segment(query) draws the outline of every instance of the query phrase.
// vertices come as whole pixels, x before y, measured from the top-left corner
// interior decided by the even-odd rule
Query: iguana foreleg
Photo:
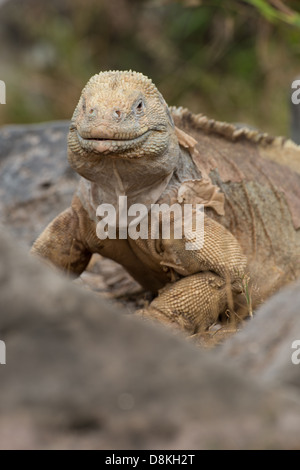
[[[70,274],[79,275],[84,271],[90,260],[92,253],[86,247],[81,239],[80,232],[79,219],[73,207],[70,207],[55,218],[45,229],[35,242],[31,250],[32,253],[41,257],[48,261],[52,264]]]
[[[184,277],[169,284],[159,291],[158,297],[154,299],[148,308],[138,311],[139,315],[150,317],[164,323],[172,323],[193,333],[205,330],[217,320],[219,315],[229,309],[231,312],[234,308],[234,301],[237,294],[241,293],[241,282],[246,266],[246,259],[235,237],[221,225],[205,216],[204,231],[204,242],[201,248],[194,250],[185,250],[186,238],[174,240],[175,239],[162,240],[163,251],[161,264],[169,267]]]
[[[159,291],[159,295],[152,301],[149,307],[138,311],[138,315],[148,317],[166,324],[173,324],[184,330],[194,333],[205,330],[215,322],[217,321],[219,314],[225,310],[228,303],[228,291],[226,287],[226,282],[219,276],[210,272],[203,272],[186,277],[168,285]]]

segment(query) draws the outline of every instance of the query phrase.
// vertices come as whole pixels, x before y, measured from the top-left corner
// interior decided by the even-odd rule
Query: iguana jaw
[[[94,129],[91,133],[80,132],[76,129],[76,136],[82,149],[90,153],[91,152],[99,154],[109,155],[109,154],[121,156],[123,155],[127,157],[139,157],[143,155],[135,153],[134,151],[142,147],[149,138],[154,137],[155,139],[155,133],[159,132],[160,133],[167,129],[162,125],[157,127],[154,129],[150,129],[146,127],[141,129],[138,134],[128,133],[114,133],[101,129]]]
[[[70,150],[76,155],[80,155],[84,158],[83,162],[87,163],[89,159],[93,160],[102,156],[132,159],[140,159],[144,157],[150,157],[159,158],[166,150],[170,144],[170,130],[168,125],[163,123],[152,126],[141,126],[138,130],[128,129],[117,129],[112,126],[100,125],[90,128],[77,126],[75,122],[71,123],[68,141]]]

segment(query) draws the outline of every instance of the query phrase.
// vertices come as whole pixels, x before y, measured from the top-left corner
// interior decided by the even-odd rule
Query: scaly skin
[[[151,81],[140,73],[131,72],[104,72],[92,77],[83,90],[71,122],[68,145],[70,164],[82,177],[70,208],[61,214],[47,227],[34,244],[32,252],[45,258],[65,271],[78,275],[85,269],[93,253],[99,253],[120,263],[142,286],[158,294],[149,307],[139,313],[166,323],[171,323],[192,333],[205,331],[224,312],[235,312],[240,318],[249,308],[249,297],[244,294],[249,290],[253,308],[277,289],[300,275],[300,150],[295,144],[245,129],[239,130],[228,124],[216,122],[181,109],[169,109],[163,98]],[[205,205],[204,224],[204,246],[191,251],[185,248],[186,239],[150,239],[99,239],[96,234],[97,208],[102,203],[114,204],[118,216],[118,196],[127,196],[127,205],[142,203],[149,209],[153,203],[200,203]]]

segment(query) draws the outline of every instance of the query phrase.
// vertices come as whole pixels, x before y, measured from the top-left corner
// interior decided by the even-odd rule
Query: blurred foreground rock
[[[236,366],[220,352],[213,357],[212,353],[200,349],[161,326],[115,311],[103,300],[75,285],[37,260],[29,258],[11,237],[0,233],[0,254],[2,262],[0,268],[0,337],[6,342],[7,364],[0,366],[1,382],[0,418],[0,448],[75,448],[145,449],[244,448],[299,448],[300,436],[300,399],[285,382],[282,387],[273,384],[263,385],[248,375],[246,368]],[[264,359],[258,351],[257,362],[263,364]],[[300,373],[294,365],[295,375]]]
[[[203,350],[178,333],[127,314],[138,304],[138,288],[122,268],[109,260],[94,259],[89,269],[76,284],[28,255],[28,247],[47,223],[70,203],[77,177],[68,167],[66,152],[67,123],[50,123],[45,125],[7,127],[0,129],[0,339],[6,342],[7,365],[0,365],[1,385],[0,416],[0,449],[84,448],[131,449],[199,449],[300,448],[300,365],[292,364],[292,343],[300,338],[300,283],[290,286],[269,300],[243,328],[223,344],[210,351]],[[104,297],[121,301],[109,303]]]
[[[292,363],[292,354],[300,363],[300,280],[276,294],[257,311],[254,318],[243,329],[221,348],[221,354],[230,359],[231,365],[236,365],[243,370],[247,371],[247,374],[263,383],[271,383],[280,385],[285,384],[297,388],[299,394],[300,384],[300,365]],[[298,340],[298,346],[292,344]]]

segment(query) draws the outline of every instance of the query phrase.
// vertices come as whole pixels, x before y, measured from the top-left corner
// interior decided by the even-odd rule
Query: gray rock
[[[69,122],[62,121],[36,125],[14,126],[5,126],[0,129],[0,218],[2,225],[9,226],[14,234],[22,241],[31,244],[44,228],[58,213],[66,208],[70,203],[78,177],[68,164],[67,157],[67,137]]]
[[[293,386],[299,394],[300,388],[300,364],[295,364],[291,357],[300,358],[300,280],[275,295],[256,312],[255,317],[246,326],[221,348],[221,354],[230,360],[233,365],[245,371],[262,383]],[[299,340],[298,347],[294,342]]]
[[[12,237],[0,231],[0,338],[6,342],[7,364],[0,366],[1,378],[0,423],[0,449],[80,448],[141,449],[282,448],[298,447],[300,434],[300,402],[298,397],[290,397],[288,391],[270,386],[263,387],[220,355],[216,358],[163,327],[113,310],[108,303],[87,292],[26,254]]]

